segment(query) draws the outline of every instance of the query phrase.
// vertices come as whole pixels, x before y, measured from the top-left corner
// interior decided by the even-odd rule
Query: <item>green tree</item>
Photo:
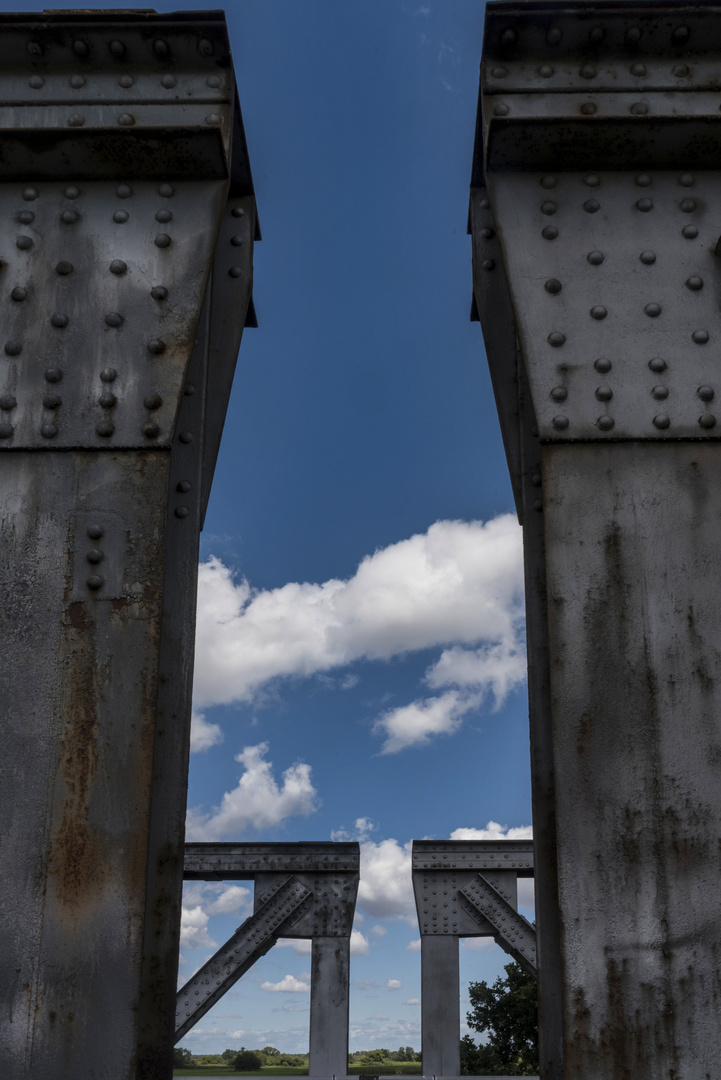
[[[221,1057],[227,1062],[229,1062],[237,1055],[238,1051],[233,1049],[227,1049],[222,1052]]]
[[[387,1060],[389,1052],[387,1049],[375,1049],[365,1053],[362,1064],[382,1064]]]
[[[465,1075],[537,1075],[539,1071],[537,986],[535,977],[527,974],[515,961],[505,966],[506,978],[498,977],[490,988],[485,981],[469,984],[469,997],[472,1008],[467,1015],[468,1026],[478,1033],[487,1035],[486,1043],[476,1046],[469,1034],[461,1040],[461,1072]]]
[[[262,1062],[258,1053],[252,1050],[248,1050],[241,1048],[232,1064],[235,1069],[239,1071],[258,1071],[262,1066]]]
[[[175,1046],[173,1054],[173,1068],[191,1067],[194,1063],[193,1056],[191,1052],[187,1049]]]

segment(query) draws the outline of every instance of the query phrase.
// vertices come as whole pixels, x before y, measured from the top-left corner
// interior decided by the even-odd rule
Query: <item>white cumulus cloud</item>
[[[277,993],[305,993],[309,992],[310,988],[309,982],[297,978],[290,974],[286,974],[280,982],[274,983],[266,981],[261,984],[260,989],[263,991]]]
[[[297,762],[282,773],[282,785],[273,776],[272,763],[266,760],[268,743],[245,747],[235,758],[245,769],[235,788],[223,795],[220,806],[208,814],[197,808],[189,809],[186,826],[187,840],[214,840],[226,836],[238,837],[251,828],[258,829],[275,827],[291,816],[307,816],[317,808],[317,793],[311,781],[311,769],[309,765]]]
[[[402,988],[402,981],[395,979],[388,979],[386,983],[386,987],[394,990]]]
[[[370,945],[368,940],[360,930],[354,929],[351,931],[350,948],[350,953],[351,957],[355,956],[364,955],[368,953],[370,949]]]
[[[206,721],[204,714],[193,709],[191,720],[190,749],[191,753],[202,752],[222,742],[225,737],[219,725]]]
[[[182,906],[180,942],[181,948],[216,948],[217,944],[210,936],[207,929],[209,916],[199,904],[193,907]]]

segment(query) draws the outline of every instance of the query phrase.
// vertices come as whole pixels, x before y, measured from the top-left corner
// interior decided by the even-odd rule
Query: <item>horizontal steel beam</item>
[[[184,880],[252,880],[258,875],[272,873],[358,873],[360,854],[358,843],[311,842],[292,843],[187,843],[185,847]]]
[[[413,841],[412,862],[413,869],[475,871],[483,869],[508,870],[515,870],[519,877],[532,877],[534,864],[532,840],[511,841],[503,840],[471,840],[467,841]]]

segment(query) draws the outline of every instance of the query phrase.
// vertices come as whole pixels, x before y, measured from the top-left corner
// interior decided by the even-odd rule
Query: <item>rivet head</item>
[[[538,499],[539,500],[534,500],[533,505],[533,509],[538,512],[543,512],[543,504],[542,500]],[[455,920],[454,923],[455,926]]]
[[[209,88],[213,89],[217,89],[222,85],[221,80],[219,76],[213,75],[206,78],[206,84]]]
[[[73,127],[78,127],[83,126],[85,121],[83,116],[78,113],[72,113],[68,118],[67,122],[68,126]]]
[[[157,393],[153,393],[145,396],[144,403],[145,407],[150,410],[157,410],[162,404],[162,397]]]
[[[694,185],[695,181],[693,175],[686,173],[679,176],[679,185],[686,187],[690,187]]]
[[[606,385],[602,385],[597,388],[595,392],[596,398],[600,401],[608,401],[612,399],[613,393],[610,387]]]
[[[243,274],[243,268],[239,266],[232,266],[227,273],[233,278],[240,278]],[[492,269],[495,265],[495,261],[491,259],[484,261],[483,266],[486,269]],[[485,265],[488,263],[492,264],[491,266]]]
[[[550,174],[547,174],[542,177],[540,181],[541,186],[546,190],[550,190],[554,189],[557,185],[557,181],[556,177]]]
[[[97,524],[90,524],[86,530],[86,535],[91,539],[98,540],[104,535],[104,528]]]
[[[644,308],[644,313],[649,317],[653,318],[658,317],[661,313],[661,308],[659,304],[655,303],[648,303]]]
[[[584,184],[589,187],[595,188],[600,185],[600,178],[595,174],[589,174],[584,177]]]
[[[168,42],[163,39],[158,38],[153,43],[153,50],[157,56],[164,57],[170,53]]]
[[[548,225],[542,230],[542,234],[543,238],[549,240],[553,240],[557,238],[559,234],[558,229],[554,226]]]
[[[600,305],[595,305],[590,311],[591,317],[597,320],[602,320],[606,318],[607,314],[607,310],[604,306]]]
[[[156,236],[154,242],[157,247],[162,248],[168,248],[171,244],[171,237],[165,233],[161,233]]]
[[[603,41],[605,37],[605,31],[601,26],[596,26],[589,31],[588,38],[589,42],[593,44],[597,44]]]
[[[692,339],[695,343],[699,344],[703,344],[707,343],[709,339],[709,333],[705,330],[695,330],[692,335]]]
[[[135,125],[135,119],[133,115],[126,112],[119,115],[118,120],[118,125],[128,127]]]
[[[552,278],[546,281],[544,285],[545,290],[549,293],[555,295],[562,291],[562,284],[558,279]]]
[[[539,75],[543,78],[549,78],[553,76],[554,72],[553,67],[547,64],[543,64],[537,69]]]
[[[127,184],[120,184],[116,189],[116,194],[118,198],[126,199],[130,197],[133,193],[131,186]]]
[[[24,301],[27,297],[28,294],[27,289],[18,286],[13,289],[10,295],[13,301],[19,302]]]
[[[566,342],[566,338],[564,334],[556,331],[549,334],[547,339],[549,344],[554,347],[558,347],[562,346]]]
[[[635,178],[635,184],[640,187],[647,187],[651,185],[652,179],[650,175],[645,173],[640,173]]]
[[[174,214],[169,209],[165,208],[157,211],[155,217],[156,221],[160,223],[166,223],[172,220]]]
[[[143,430],[143,434],[148,438],[155,438],[159,435],[160,431],[159,425],[155,422],[151,422],[144,425]]]
[[[61,221],[65,224],[73,224],[77,222],[79,218],[78,213],[74,210],[69,210],[62,211],[61,217]]]
[[[52,383],[57,383],[61,381],[63,376],[61,369],[54,367],[47,369],[44,376],[46,381]]]
[[[19,250],[30,250],[33,246],[33,241],[31,237],[23,235],[17,237],[16,241],[16,245]]]
[[[168,183],[164,183],[158,186],[158,192],[161,197],[168,198],[172,197],[174,194],[174,189],[172,185]]]
[[[585,64],[580,68],[579,73],[580,76],[585,79],[591,79],[597,76],[597,71],[594,66],[589,64]]]
[[[641,37],[641,30],[636,27],[631,27],[626,31],[625,38],[626,42],[630,44],[635,44],[639,42]]]
[[[29,210],[25,210],[20,212],[17,216],[20,223],[25,224],[32,224],[35,218],[35,216],[33,212]]]
[[[56,425],[51,423],[44,423],[41,427],[41,433],[44,438],[52,438],[56,437],[58,433],[58,429]]]
[[[680,209],[685,213],[690,213],[694,212],[697,206],[696,200],[689,198],[681,201],[680,205]]]
[[[507,28],[502,32],[501,39],[501,43],[506,46],[515,44],[517,40],[517,32],[512,28]]]
[[[489,271],[494,269],[496,265],[495,259],[485,259],[481,264],[481,266],[484,270]],[[235,275],[231,272],[231,276],[239,276],[241,274]],[[240,271],[242,268],[236,268]],[[231,271],[235,268],[231,268]]]
[[[698,235],[698,228],[694,225],[686,225],[682,230],[682,234],[685,238],[690,239],[695,239]]]
[[[713,428],[716,424],[716,419],[714,415],[710,413],[704,413],[699,419],[699,423],[703,428],[708,429]]]
[[[80,57],[86,57],[89,53],[89,46],[84,40],[77,40],[73,42],[72,50],[73,49],[74,54]]]
[[[493,114],[500,117],[507,116],[509,112],[509,106],[503,102],[499,102],[494,105],[493,110]]]
[[[637,77],[642,77],[647,74],[647,70],[644,64],[640,63],[633,63],[630,68],[630,73]]]
[[[193,433],[186,431],[180,433],[179,437],[179,441],[184,444],[190,444],[193,440]]]
[[[96,433],[102,437],[108,437],[112,436],[115,430],[115,427],[113,423],[109,421],[104,421],[96,425]]]
[[[558,430],[563,430],[567,429],[569,425],[569,421],[566,416],[558,415],[553,418],[552,423],[554,427]]]
[[[657,357],[650,360],[648,365],[650,369],[654,372],[659,373],[666,370],[667,365],[665,360],[659,357]]]
[[[562,39],[562,30],[558,27],[551,27],[546,36],[546,40],[549,45],[556,45],[560,43]]]
[[[642,212],[649,212],[653,207],[653,201],[649,198],[645,197],[638,200],[635,205],[638,210]]]
[[[32,75],[29,80],[29,86],[34,89],[39,89],[43,87],[45,81],[43,77],[39,75]]]
[[[240,206],[234,206],[231,211],[232,216],[236,218],[240,218],[245,216],[245,210]],[[482,209],[486,209],[486,210],[490,208],[490,203],[488,198],[482,199],[480,204]]]
[[[175,88],[177,84],[177,80],[173,75],[169,74],[164,74],[161,79],[161,84],[164,88],[169,89]]]
[[[66,260],[62,260],[55,266],[56,273],[62,276],[66,276],[72,273],[74,268],[73,264]]]
[[[482,238],[489,240],[494,238],[496,234],[494,229],[490,227],[484,227],[481,231]],[[231,238],[231,243],[235,246],[241,246],[243,242],[243,236],[238,235]]]
[[[86,554],[86,559],[90,564],[96,565],[102,562],[105,557],[104,553],[99,548],[93,548]]]
[[[78,74],[71,76],[69,81],[71,87],[75,89],[79,89],[85,86],[86,81],[84,77]]]
[[[114,408],[117,403],[117,399],[116,395],[110,392],[104,392],[97,401],[100,407],[104,409]]]
[[[60,396],[56,394],[48,394],[43,397],[43,407],[50,410],[55,410],[61,406],[62,400]]]
[[[192,486],[189,481],[180,481],[176,486],[176,491],[180,493],[187,493],[191,490]]]
[[[491,71],[491,75],[495,78],[500,79],[507,77],[508,72],[507,68],[499,65],[493,67]]]
[[[16,398],[12,395],[9,394],[0,396],[0,410],[5,411],[12,411],[16,407],[17,403]]]
[[[111,312],[105,315],[105,322],[108,326],[115,327],[121,326],[124,320],[122,315],[117,312]]]
[[[153,299],[157,301],[161,301],[166,299],[168,295],[168,290],[163,286],[157,286],[152,288],[150,294]]]
[[[122,224],[126,223],[129,219],[129,213],[124,210],[118,210],[113,213],[113,221],[116,223]]]
[[[206,124],[213,126],[217,126],[221,124],[222,120],[220,115],[216,113],[211,113],[206,116]]]
[[[109,44],[109,50],[114,57],[122,57],[125,53],[125,46],[121,41],[114,39]]]
[[[102,381],[107,383],[115,381],[117,377],[117,369],[110,367],[103,369],[100,373],[100,378]]]
[[[680,25],[673,30],[672,38],[675,43],[682,43],[687,41],[690,35],[690,31],[688,27],[684,25]]]
[[[662,385],[657,385],[652,388],[652,396],[657,400],[663,400],[667,399],[669,395],[669,391],[667,387]]]
[[[126,273],[127,269],[127,264],[122,260],[113,260],[111,263],[109,268],[112,273],[116,275],[122,275]]]
[[[134,84],[134,79],[131,75],[127,74],[122,74],[118,79],[118,85],[125,89],[131,88]]]
[[[36,200],[39,196],[39,190],[33,186],[26,186],[23,191],[22,196],[25,201],[32,201]]]
[[[175,516],[182,519],[188,516],[189,511],[186,506],[178,506],[175,510]]]
[[[601,265],[604,261],[605,257],[603,253],[599,251],[591,251],[587,256],[587,261],[592,265]]]
[[[615,422],[612,416],[607,415],[603,415],[597,419],[597,427],[603,431],[609,431],[615,426]]]
[[[10,423],[6,421],[2,421],[0,424],[0,439],[5,439],[11,437],[13,434],[13,427]]]
[[[150,353],[157,355],[164,353],[166,349],[166,343],[161,339],[155,338],[148,341],[147,348]]]
[[[540,208],[542,213],[549,216],[555,214],[557,209],[557,204],[551,200],[547,200],[542,203]]]
[[[670,419],[668,415],[664,413],[656,414],[653,419],[653,423],[655,427],[662,430],[667,429],[670,425]]]
[[[584,202],[583,205],[584,210],[589,213],[596,213],[600,209],[600,205],[597,200],[593,199],[589,199]]]
[[[596,371],[602,374],[608,373],[612,367],[611,361],[606,358],[598,358],[593,365]]]
[[[704,401],[709,401],[713,400],[715,393],[713,388],[707,385],[703,385],[698,388],[697,393],[699,397]]]
[[[653,265],[656,261],[656,254],[652,251],[644,251],[638,256],[641,262],[647,265]]]
[[[595,115],[597,111],[597,105],[593,102],[585,102],[581,104],[580,109],[581,114],[586,115]]]
[[[689,69],[688,65],[682,63],[674,66],[671,72],[677,77],[687,77],[689,74]]]
[[[104,583],[103,577],[99,575],[93,575],[88,577],[86,583],[88,588],[94,591],[101,589]]]
[[[629,110],[632,115],[647,115],[648,111],[648,105],[643,102],[632,103]]]
[[[687,288],[693,291],[700,291],[703,287],[703,279],[697,275],[693,275],[687,279],[685,283]]]
[[[17,341],[9,341],[5,343],[4,350],[7,355],[12,356],[20,355],[22,351],[22,343]]]
[[[51,317],[51,323],[54,327],[59,328],[63,328],[67,327],[69,320],[68,316],[66,314],[58,313],[54,313]]]
[[[542,484],[542,477],[540,473],[534,473],[531,478],[531,484],[536,487],[540,487]],[[462,857],[465,859],[465,856]]]
[[[550,397],[557,402],[562,402],[566,400],[568,395],[567,388],[562,386],[558,386],[551,389]]]

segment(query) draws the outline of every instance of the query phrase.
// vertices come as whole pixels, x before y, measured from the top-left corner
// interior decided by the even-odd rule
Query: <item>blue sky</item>
[[[408,845],[414,837],[448,838],[457,830],[529,829],[530,817],[528,730],[523,648],[521,549],[479,325],[470,323],[471,251],[466,229],[484,5],[474,0],[240,0],[226,8],[263,236],[255,255],[255,302],[260,328],[246,330],[201,546],[195,736],[189,782],[190,831],[195,839],[305,840],[356,837],[363,843],[362,882],[352,961],[351,1049],[420,1044],[420,959],[408,872]],[[290,1052],[307,1050],[309,957],[298,944],[275,947],[182,1042],[194,1051],[272,1044]],[[251,887],[194,884],[187,889],[181,974],[189,976],[248,913]],[[494,978],[507,958],[498,948],[462,948],[462,978]],[[157,11],[193,10],[197,3],[155,1]],[[35,10],[36,4],[13,0],[3,10]]]

